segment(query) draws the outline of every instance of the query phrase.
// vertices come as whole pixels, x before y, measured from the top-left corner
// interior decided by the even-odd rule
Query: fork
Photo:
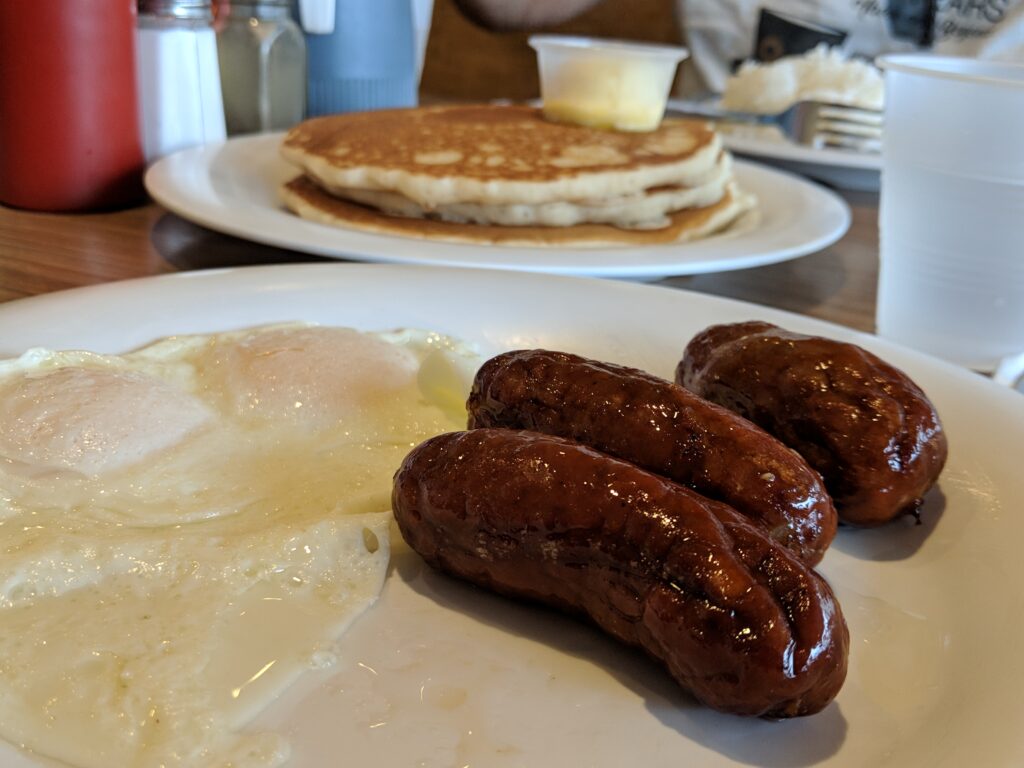
[[[880,152],[883,120],[881,111],[816,101],[799,101],[784,111],[776,114],[764,114],[724,110],[712,103],[697,101],[669,100],[668,108],[675,112],[747,124],[776,125],[788,139],[796,143],[817,148],[828,147],[848,149],[864,152]]]
[[[777,123],[785,135],[795,142],[818,148],[833,147],[871,152],[881,152],[882,115],[879,111],[813,101],[801,101],[768,121]]]

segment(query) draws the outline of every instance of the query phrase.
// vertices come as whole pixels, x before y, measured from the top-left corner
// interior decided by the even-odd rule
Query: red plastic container
[[[0,0],[0,203],[23,208],[52,211],[92,210],[130,205],[144,199],[141,177],[144,163],[140,139],[135,60],[136,0]]]

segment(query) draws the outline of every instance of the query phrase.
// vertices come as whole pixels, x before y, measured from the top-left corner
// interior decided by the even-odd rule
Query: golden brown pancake
[[[684,242],[720,231],[728,226],[753,205],[753,200],[730,185],[722,199],[715,204],[699,208],[690,208],[669,214],[669,226],[655,230],[628,230],[601,224],[582,224],[565,227],[514,227],[467,224],[387,215],[371,208],[335,197],[325,192],[307,177],[301,176],[284,185],[281,191],[282,199],[289,208],[304,218],[326,224],[378,234],[396,235],[410,238],[483,244],[551,246],[620,245],[646,245]]]
[[[626,229],[660,229],[668,224],[668,213],[686,208],[707,206],[719,201],[732,178],[731,155],[722,151],[718,163],[700,186],[663,185],[628,196],[591,200],[551,202],[533,205],[525,204],[490,204],[468,203],[441,204],[428,209],[396,192],[386,190],[338,189],[324,188],[327,193],[392,215],[485,225],[514,226],[561,227],[586,223],[607,224]]]
[[[666,119],[657,130],[645,134],[604,131],[577,125],[546,121],[538,109],[522,106],[471,105],[430,107],[344,114],[306,120],[287,133],[281,152],[325,189],[357,188],[396,191],[426,208],[448,203],[527,204],[615,197],[637,193],[661,184],[689,184],[712,169],[720,151],[720,139],[708,123],[697,120]]]

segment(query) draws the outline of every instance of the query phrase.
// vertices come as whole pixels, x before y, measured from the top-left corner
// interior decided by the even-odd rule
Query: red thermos
[[[118,207],[141,201],[143,158],[140,139],[135,60],[136,0],[0,0],[0,203],[30,209],[54,211],[86,210]]]

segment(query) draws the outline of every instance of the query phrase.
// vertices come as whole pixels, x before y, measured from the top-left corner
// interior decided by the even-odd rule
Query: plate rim
[[[747,155],[752,155],[777,160],[831,168],[869,172],[880,172],[882,165],[881,154],[859,153],[846,152],[834,149],[806,147],[779,140],[763,140],[722,132],[723,144],[732,151]]]
[[[881,153],[853,152],[840,149],[805,146],[786,140],[780,135],[780,140],[761,140],[756,138],[738,137],[726,130],[720,133],[724,145],[732,151],[782,161],[850,170],[869,171],[880,171],[882,163]],[[704,118],[714,123],[730,123],[727,117],[716,116],[721,112],[721,94],[701,99],[669,98],[668,108],[681,114]],[[743,127],[743,123],[737,121],[736,126]]]
[[[637,247],[564,248],[511,246],[491,246],[423,240],[351,230],[310,222],[276,207],[273,213],[286,215],[289,229],[297,227],[298,236],[276,233],[264,217],[270,208],[258,205],[231,208],[213,189],[210,169],[222,150],[256,149],[264,153],[284,136],[283,132],[235,136],[224,141],[183,149],[156,161],[145,173],[144,184],[153,199],[174,214],[215,231],[258,242],[336,259],[531,271],[558,274],[647,280],[761,266],[813,254],[842,239],[853,221],[849,205],[839,194],[799,175],[748,160],[736,159],[734,165],[738,174],[780,187],[790,195],[810,202],[798,211],[806,218],[785,224],[784,233],[813,223],[815,235],[801,239],[791,233],[788,244],[763,251],[748,246],[763,225],[758,224],[749,233],[723,234],[684,243],[644,246],[642,253],[652,255],[645,261],[637,260]],[[188,182],[187,174],[196,174],[205,182],[203,190]],[[274,151],[271,161],[279,168],[292,167]],[[681,260],[675,254],[698,254],[710,250],[712,255]],[[395,250],[419,250],[419,255],[394,255]],[[343,242],[324,242],[325,237],[342,238]],[[276,190],[263,188],[277,199]]]
[[[815,318],[742,301],[665,286],[649,286],[576,277],[551,277],[531,273],[439,268],[419,265],[316,263],[227,268],[159,275],[65,290],[0,304],[0,353],[11,337],[26,333],[24,321],[43,316],[52,317],[54,327],[69,335],[84,332],[67,320],[68,302],[84,309],[88,304],[112,315],[101,323],[117,324],[116,336],[146,333],[145,322],[136,327],[104,309],[117,305],[111,300],[144,288],[140,301],[153,295],[160,298],[150,310],[166,326],[178,321],[162,309],[173,307],[180,294],[202,286],[208,297],[237,292],[252,300],[273,292],[301,294],[313,287],[324,290],[325,275],[338,283],[374,279],[386,294],[387,278],[397,275],[414,279],[421,275],[431,275],[431,280],[452,283],[460,275],[498,289],[512,285],[517,290],[534,285],[545,285],[547,290],[561,292],[563,287],[593,296],[633,297],[635,307],[638,297],[658,298],[650,304],[660,305],[664,298],[669,304],[687,305],[702,313],[711,308],[748,311],[751,317],[795,320],[794,329],[834,333],[837,338],[866,342],[870,350],[896,350],[900,357],[892,362],[902,367],[910,360],[915,368],[955,385],[952,389],[984,395],[978,405],[983,408],[1014,407],[1012,425],[1005,425],[1007,435],[1024,435],[1024,406],[1019,395],[967,370],[869,334]],[[1016,756],[1024,756],[1024,744],[1010,744]],[[387,314],[386,304],[374,309],[379,314]],[[730,755],[715,754],[720,759],[731,759]],[[1017,763],[998,763],[1007,767]]]
[[[679,296],[689,303],[711,307],[720,306],[733,309],[749,309],[752,313],[785,321],[867,347],[887,350],[926,366],[942,370],[942,374],[991,392],[1017,396],[1017,392],[982,375],[930,354],[836,322],[754,302],[670,285],[653,285],[640,282],[609,280],[583,275],[551,275],[519,270],[486,269],[461,266],[436,266],[419,264],[333,261],[220,267],[156,274],[68,288],[15,299],[0,303],[0,345],[8,335],[2,323],[23,314],[60,314],[66,301],[93,300],[99,304],[109,304],[123,294],[139,287],[173,285],[185,291],[184,283],[224,283],[227,288],[237,287],[236,277],[252,278],[245,291],[258,291],[257,287],[275,278],[294,284],[308,279],[312,285],[320,275],[342,270],[339,274],[369,270],[368,274],[386,276],[390,272],[409,275],[441,273],[455,277],[461,275],[493,281],[496,290],[511,281],[538,279],[571,286],[598,285],[597,291],[608,290],[612,292],[654,291],[663,296]]]

